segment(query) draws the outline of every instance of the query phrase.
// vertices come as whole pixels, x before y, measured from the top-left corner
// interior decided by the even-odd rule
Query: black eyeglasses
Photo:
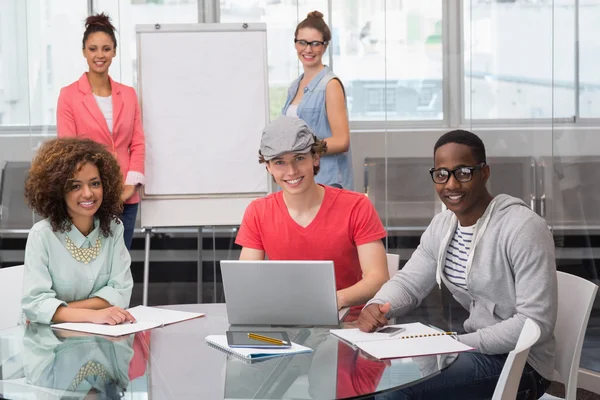
[[[304,50],[307,46],[311,46],[312,49],[318,49],[327,44],[327,42],[319,41],[315,41],[309,42],[305,40],[302,40],[294,39],[294,42],[296,46],[299,50]]]
[[[471,181],[473,177],[473,171],[478,170],[482,168],[487,164],[481,163],[475,166],[465,166],[459,167],[453,170],[449,170],[445,168],[437,168],[439,169],[431,168],[429,171],[431,175],[433,181],[437,184],[442,184],[447,183],[451,175],[454,175],[455,179],[459,182],[464,183]]]

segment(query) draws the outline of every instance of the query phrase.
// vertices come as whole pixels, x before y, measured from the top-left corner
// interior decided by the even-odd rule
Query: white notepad
[[[308,353],[313,351],[312,349],[292,342],[291,347],[283,349],[261,348],[238,348],[240,347],[233,348],[228,345],[226,335],[210,335],[205,338],[207,343],[213,346],[239,357],[248,360],[254,360],[271,358],[275,357],[295,354]]]
[[[121,336],[159,327],[187,320],[201,317],[205,315],[204,313],[198,313],[179,311],[152,307],[139,306],[127,309],[137,321],[134,323],[125,323],[118,325],[111,325],[88,323],[62,323],[50,325],[55,329],[62,329],[109,336]]]
[[[376,358],[383,359],[399,358],[454,353],[472,350],[474,349],[462,343],[448,335],[412,338],[407,338],[410,336],[428,334],[440,335],[440,331],[424,325],[420,323],[412,323],[408,324],[393,325],[407,329],[402,333],[395,336],[391,336],[377,332],[371,333],[362,332],[358,329],[336,329],[329,331],[333,334],[350,343]]]

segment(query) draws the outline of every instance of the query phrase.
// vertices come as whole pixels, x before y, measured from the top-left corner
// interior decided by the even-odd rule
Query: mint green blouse
[[[67,306],[67,303],[97,297],[103,298],[112,305],[127,308],[129,304],[133,286],[133,281],[130,269],[131,259],[123,238],[123,225],[111,222],[112,236],[104,237],[101,233],[98,220],[95,220],[95,229],[86,237],[73,225],[66,233],[54,232],[48,220],[41,220],[30,229],[25,251],[25,266],[22,299],[22,309],[28,321],[49,324],[58,306]],[[75,259],[67,248],[65,242],[66,234],[78,248],[86,248],[94,246],[99,236],[101,244],[100,254],[87,265]]]
[[[24,372],[27,383],[56,390],[66,390],[61,397],[70,399],[83,398],[93,387],[99,392],[96,398],[115,398],[108,394],[103,392],[102,388],[112,381],[117,388],[126,389],[130,382],[128,372],[130,363],[134,355],[133,344],[135,335],[125,336],[115,340],[107,340],[100,336],[76,336],[65,338],[60,338],[60,331],[54,331],[48,325],[29,324],[25,330],[23,338],[23,350],[21,357]],[[85,366],[92,361],[99,369],[104,371],[105,375],[101,376],[94,374],[85,373]]]

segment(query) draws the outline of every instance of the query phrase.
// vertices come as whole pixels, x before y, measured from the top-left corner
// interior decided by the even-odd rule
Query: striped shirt
[[[473,243],[474,235],[474,226],[464,227],[459,223],[447,250],[444,271],[446,278],[452,283],[468,291],[466,284],[466,269],[468,257]]]

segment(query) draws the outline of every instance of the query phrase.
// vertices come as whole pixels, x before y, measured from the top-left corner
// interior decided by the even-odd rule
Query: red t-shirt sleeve
[[[339,398],[354,397],[375,392],[378,386],[386,367],[385,363],[381,361],[371,360],[365,358],[359,355],[358,350],[355,350],[343,343],[339,343],[338,350],[337,397]]]
[[[145,374],[149,356],[149,347],[151,331],[137,332],[134,337],[133,348],[134,353],[129,365],[128,375],[130,380],[132,380]]]
[[[353,210],[351,215],[352,231],[352,239],[357,247],[358,246],[378,240],[386,237],[386,232],[374,206],[366,196],[361,196]]]
[[[245,247],[260,250],[264,250],[264,247],[258,219],[259,216],[256,204],[254,200],[246,209],[243,219],[236,238],[235,243],[243,247]]]

